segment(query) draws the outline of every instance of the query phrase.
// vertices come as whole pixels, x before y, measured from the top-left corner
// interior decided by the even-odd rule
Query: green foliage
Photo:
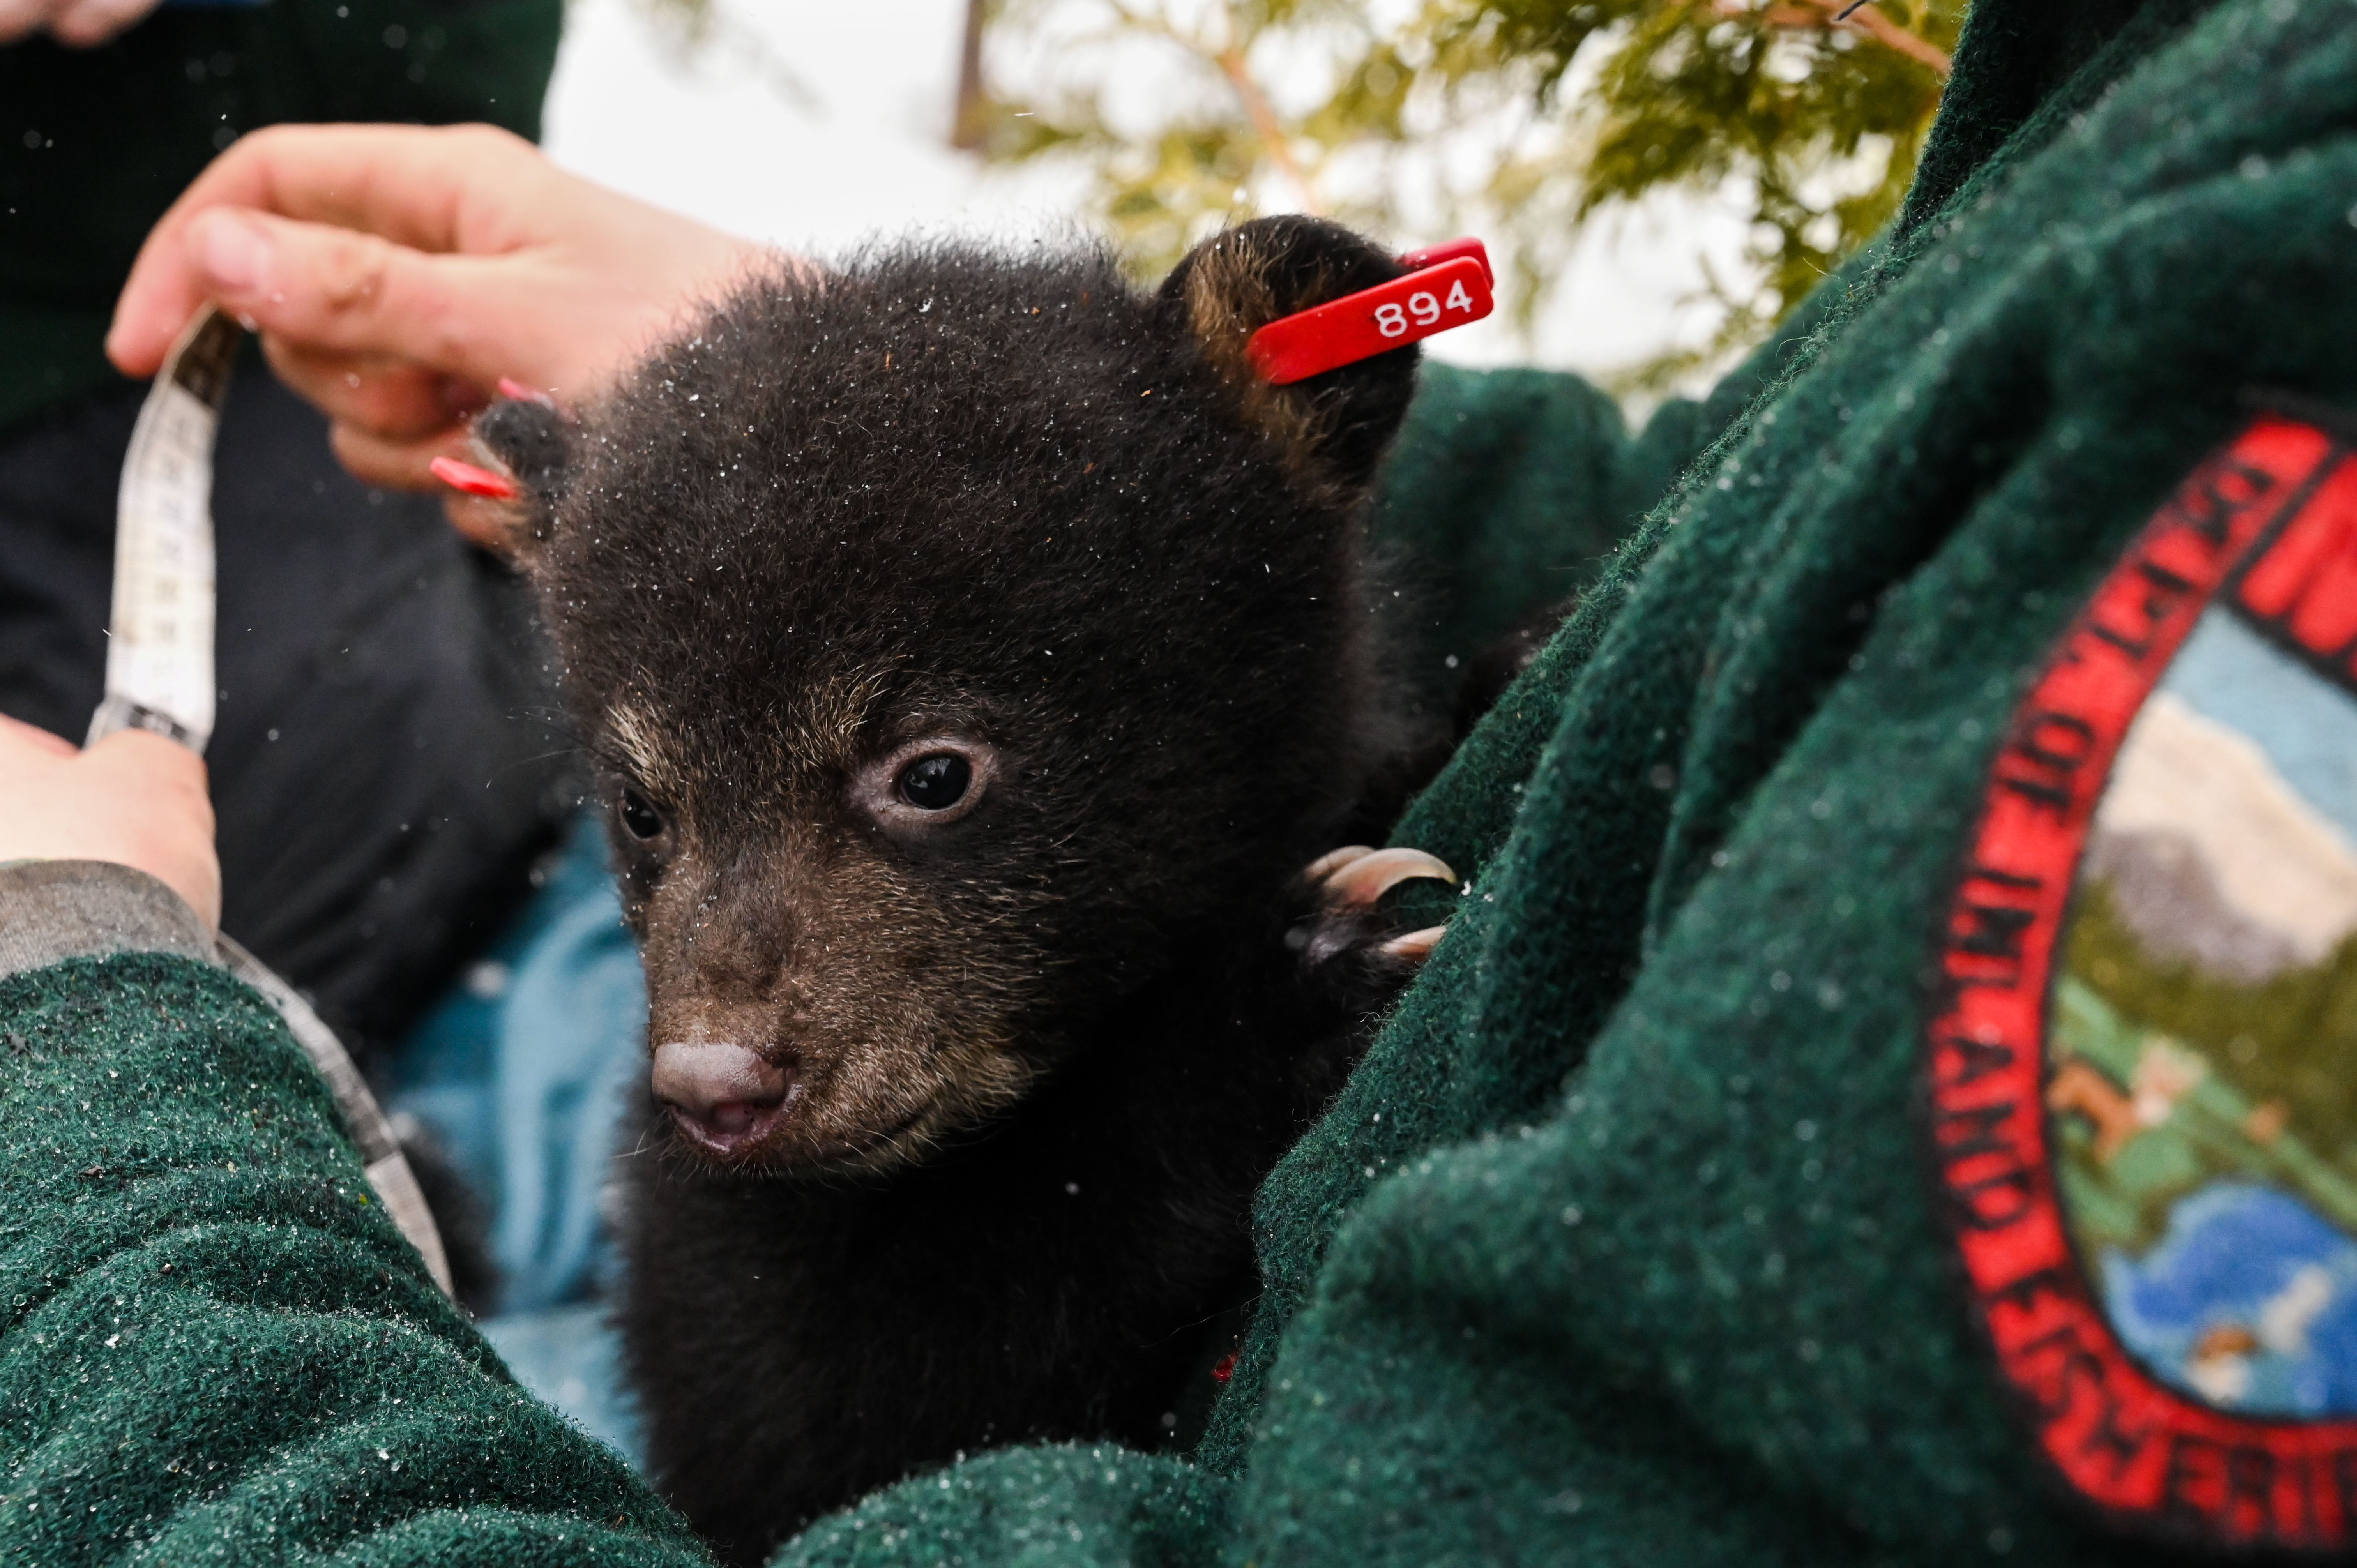
[[[2108,887],[2098,881],[2081,891],[2068,941],[2067,968],[2125,1015],[2195,1047],[2220,1078],[2255,1103],[2280,1104],[2291,1130],[2357,1171],[2357,1075],[2350,1069],[2357,1050],[2357,935],[2345,940],[2319,964],[2289,969],[2252,985],[2215,977],[2194,964],[2154,958],[2116,913]]]
[[[1727,314],[1718,339],[1700,352],[1645,368],[1652,382],[1752,340],[1896,210],[1938,98],[1963,0],[1880,0],[1837,23],[1835,0],[1401,0],[1389,7],[1332,0],[1006,0],[989,32],[996,96],[981,109],[985,155],[1004,162],[1077,158],[1090,170],[1095,206],[1143,272],[1157,272],[1221,222],[1265,209],[1318,209],[1410,242],[1471,230],[1488,238],[1523,324],[1540,309],[1584,227],[1670,187],[1717,192],[1753,220],[1752,279],[1712,281]]]

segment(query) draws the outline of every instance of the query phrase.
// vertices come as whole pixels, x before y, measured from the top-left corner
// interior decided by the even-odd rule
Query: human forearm
[[[507,1563],[586,1556],[634,1563],[704,1562],[683,1528],[618,1459],[516,1388],[376,1204],[324,1086],[259,997],[199,958],[206,928],[159,883],[110,865],[54,862],[0,869],[0,972],[25,960],[76,955],[0,977],[0,1530],[14,1561],[38,1564],[131,1549],[161,1555],[346,1551]]]

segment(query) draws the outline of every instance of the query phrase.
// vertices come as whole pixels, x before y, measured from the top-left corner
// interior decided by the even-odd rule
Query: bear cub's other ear
[[[1236,392],[1245,420],[1278,440],[1297,478],[1317,489],[1339,485],[1353,498],[1371,485],[1381,457],[1397,431],[1414,393],[1419,349],[1410,345],[1282,387],[1268,384],[1255,372],[1245,352],[1253,333],[1272,321],[1396,278],[1409,271],[1394,257],[1347,228],[1318,218],[1281,216],[1254,220],[1214,235],[1183,258],[1158,290],[1161,304]]]
[[[505,514],[500,530],[501,552],[527,566],[548,539],[554,506],[567,481],[573,459],[574,426],[552,403],[535,397],[501,397],[475,417],[469,431],[475,444],[515,484],[518,493],[499,507]]]

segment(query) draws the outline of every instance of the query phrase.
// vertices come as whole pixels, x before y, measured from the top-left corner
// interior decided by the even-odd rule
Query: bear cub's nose
[[[752,1049],[731,1043],[670,1041],[659,1046],[653,1056],[651,1087],[656,1098],[669,1107],[683,1133],[717,1155],[731,1155],[760,1141],[780,1119],[796,1087],[792,1071],[770,1062]]]

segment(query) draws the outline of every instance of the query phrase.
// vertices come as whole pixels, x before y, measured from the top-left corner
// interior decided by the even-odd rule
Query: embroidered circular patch
[[[2267,415],[2201,466],[2163,506],[2074,621],[2012,723],[1948,915],[1939,960],[1947,988],[1930,1040],[1933,1157],[1977,1310],[2046,1456],[2072,1487],[2120,1524],[2180,1539],[2321,1550],[2357,1544],[2357,459],[2315,426]]]

